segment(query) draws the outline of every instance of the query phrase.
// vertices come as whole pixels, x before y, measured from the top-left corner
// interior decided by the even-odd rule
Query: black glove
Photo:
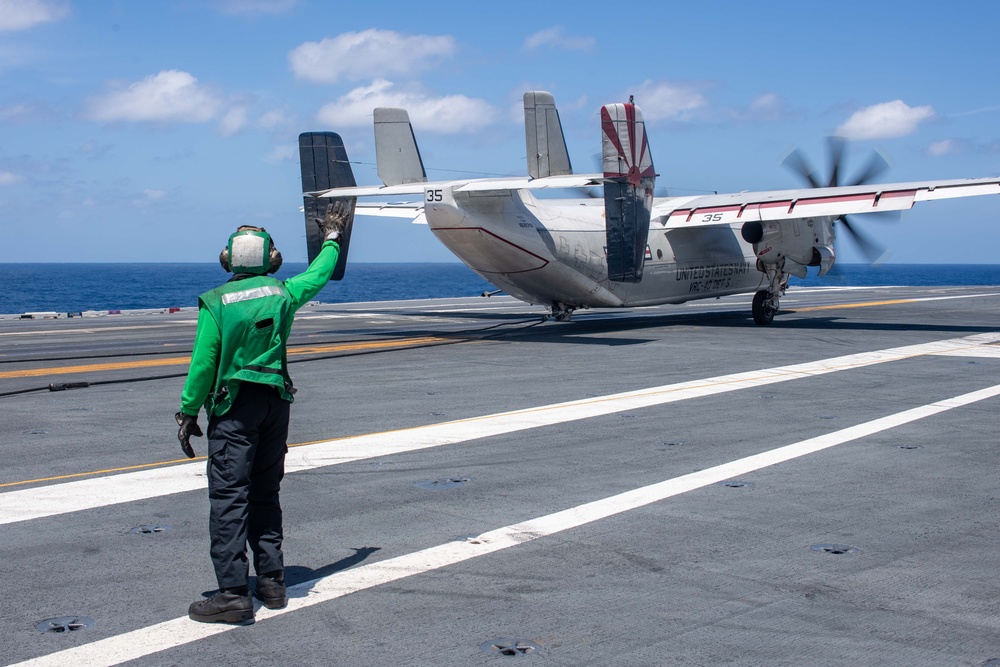
[[[350,217],[351,211],[351,206],[346,200],[338,199],[330,203],[327,207],[326,214],[324,219],[315,219],[325,240],[339,240],[340,237]]]
[[[195,453],[190,443],[190,436],[200,437],[204,434],[197,422],[197,416],[192,416],[177,412],[175,415],[175,420],[180,427],[177,436],[183,451],[189,458],[195,458]]]

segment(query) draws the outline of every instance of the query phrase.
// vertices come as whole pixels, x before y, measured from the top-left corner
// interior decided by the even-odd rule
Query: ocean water
[[[810,272],[806,279],[790,278],[790,285],[824,286],[923,286],[1000,285],[1000,264],[886,264],[878,266],[871,266],[864,264],[836,264],[826,276],[820,277],[816,274],[817,269],[809,269]]]
[[[135,309],[198,306],[198,295],[223,283],[231,276],[216,263],[25,263],[21,264],[0,264],[0,314],[46,311],[67,312],[89,310]],[[474,296],[495,288],[461,263],[430,263],[370,264],[358,263],[348,265],[343,281],[331,281],[315,299],[325,303],[376,301],[401,299]],[[306,270],[306,263],[285,263],[276,275],[280,279],[286,279]]]
[[[67,312],[90,310],[134,309],[197,306],[197,295],[224,283],[229,275],[216,263],[182,263],[0,264],[0,314],[46,311]],[[474,296],[495,288],[464,265],[457,263],[426,263],[370,264],[349,264],[344,280],[328,284],[316,299],[329,303]],[[812,268],[806,280],[792,278],[789,284],[814,286],[935,285],[1000,285],[1000,265],[887,264],[875,267],[865,265],[846,264],[835,266],[827,276],[817,277]],[[305,263],[287,263],[277,274],[277,278],[288,278],[305,270]]]

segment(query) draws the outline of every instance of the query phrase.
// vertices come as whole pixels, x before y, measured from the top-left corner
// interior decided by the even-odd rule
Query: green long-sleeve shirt
[[[181,395],[181,413],[196,416],[217,384],[223,340],[223,330],[201,298],[198,322],[188,376]],[[283,285],[290,298],[290,318],[303,305],[315,297],[328,282],[339,257],[339,245],[334,241],[325,241],[320,252],[305,272],[284,281]],[[290,328],[291,322],[284,323],[278,322],[274,326]]]

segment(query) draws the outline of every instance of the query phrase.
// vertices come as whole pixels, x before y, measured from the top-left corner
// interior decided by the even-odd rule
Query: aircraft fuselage
[[[603,199],[538,199],[526,190],[455,192],[449,187],[427,189],[424,213],[432,232],[474,271],[509,294],[529,303],[550,305],[556,303],[572,307],[616,307],[652,305],[756,291],[765,277],[757,269],[753,247],[740,238],[739,224],[667,229],[655,222],[651,225],[642,279],[639,283],[620,283],[608,280]]]

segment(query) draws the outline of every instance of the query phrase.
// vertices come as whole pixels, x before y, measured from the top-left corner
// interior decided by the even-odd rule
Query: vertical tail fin
[[[374,109],[374,127],[377,165],[378,174],[384,185],[388,186],[428,181],[406,109],[382,107]]]
[[[307,132],[299,135],[299,141],[302,187],[304,193],[324,190],[337,187],[354,187],[356,183],[342,139],[338,134],[331,132]],[[327,208],[336,200],[326,198],[322,199],[306,196],[303,200],[308,261],[312,262],[321,249],[323,239],[316,221],[325,217]],[[356,198],[348,198],[352,212],[339,242],[341,251],[332,279],[341,281],[345,272]]]
[[[607,257],[609,280],[636,283],[641,280],[651,215],[655,175],[641,111],[638,107],[631,103],[604,105],[601,110],[605,207],[607,242]]]
[[[553,96],[549,92],[536,91],[524,93],[524,110],[528,168],[529,175],[533,178],[541,178],[554,175],[573,174],[572,169],[558,112],[555,105]]]

